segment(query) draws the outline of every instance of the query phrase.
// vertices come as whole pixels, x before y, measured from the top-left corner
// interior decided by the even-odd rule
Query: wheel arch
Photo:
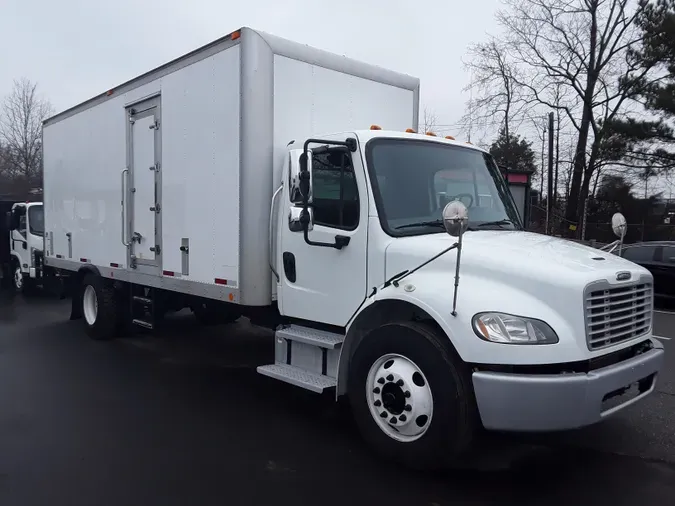
[[[392,321],[392,315],[395,315],[395,321],[412,321],[423,322],[434,328],[442,335],[448,336],[436,319],[427,311],[418,305],[408,300],[400,299],[382,299],[370,304],[360,312],[350,326],[342,346],[338,363],[336,397],[346,394],[348,381],[349,369],[353,355],[361,342],[372,330]],[[451,352],[458,353],[448,337],[445,342]]]
[[[82,266],[71,276],[69,278],[71,297],[71,311],[70,320],[74,320],[82,318],[82,282],[87,274],[92,274],[101,277],[100,271],[96,266],[87,264]]]
[[[21,262],[21,258],[18,253],[12,250],[11,252],[10,250],[10,264],[12,264],[17,263],[22,270],[23,272],[23,266]]]

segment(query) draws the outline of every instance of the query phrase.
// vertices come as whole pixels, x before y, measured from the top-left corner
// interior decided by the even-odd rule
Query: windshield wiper
[[[442,219],[438,219],[439,220],[417,222],[406,224],[399,226],[395,227],[395,229],[400,229],[413,227],[432,226],[437,226],[444,227],[444,223]]]
[[[499,220],[481,223],[476,226],[478,227],[492,226],[513,225],[513,221],[506,219],[501,219],[503,220]]]

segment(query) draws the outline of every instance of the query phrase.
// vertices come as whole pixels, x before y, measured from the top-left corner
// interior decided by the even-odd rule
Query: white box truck
[[[417,467],[436,467],[463,456],[481,428],[504,431],[556,431],[594,423],[652,393],[663,358],[663,346],[652,337],[653,281],[648,271],[615,255],[559,239],[525,232],[504,180],[490,154],[470,144],[417,133],[419,80],[245,28],[47,120],[44,124],[45,265],[70,279],[73,318],[82,318],[91,338],[110,339],[134,324],[151,329],[167,311],[190,307],[202,322],[231,321],[243,315],[275,330],[275,363],[257,368],[262,374],[318,393],[331,388],[337,396],[347,395],[364,438],[383,454]]]

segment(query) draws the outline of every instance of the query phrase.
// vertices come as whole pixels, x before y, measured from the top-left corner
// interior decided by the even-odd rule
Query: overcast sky
[[[114,0],[105,2],[93,0],[0,0],[0,97],[9,93],[14,78],[25,77],[38,83],[40,89],[59,112],[239,28],[246,26],[421,78],[421,109],[426,106],[437,114],[439,124],[447,125],[445,134],[456,133],[452,126],[462,116],[468,95],[461,90],[470,79],[461,62],[470,43],[486,39],[486,32],[496,31],[494,15],[500,0],[430,0],[418,3],[408,0]]]

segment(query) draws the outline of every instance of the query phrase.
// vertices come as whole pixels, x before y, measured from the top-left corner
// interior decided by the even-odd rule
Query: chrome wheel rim
[[[369,371],[366,383],[366,395],[370,413],[380,429],[388,436],[399,442],[411,442],[417,440],[425,434],[431,424],[433,413],[433,396],[427,379],[422,371],[413,361],[406,357],[398,354],[386,354],[375,361]]]
[[[84,291],[83,296],[83,311],[85,319],[88,325],[92,326],[95,324],[97,317],[98,305],[96,293],[94,287],[90,285],[87,285]]]

